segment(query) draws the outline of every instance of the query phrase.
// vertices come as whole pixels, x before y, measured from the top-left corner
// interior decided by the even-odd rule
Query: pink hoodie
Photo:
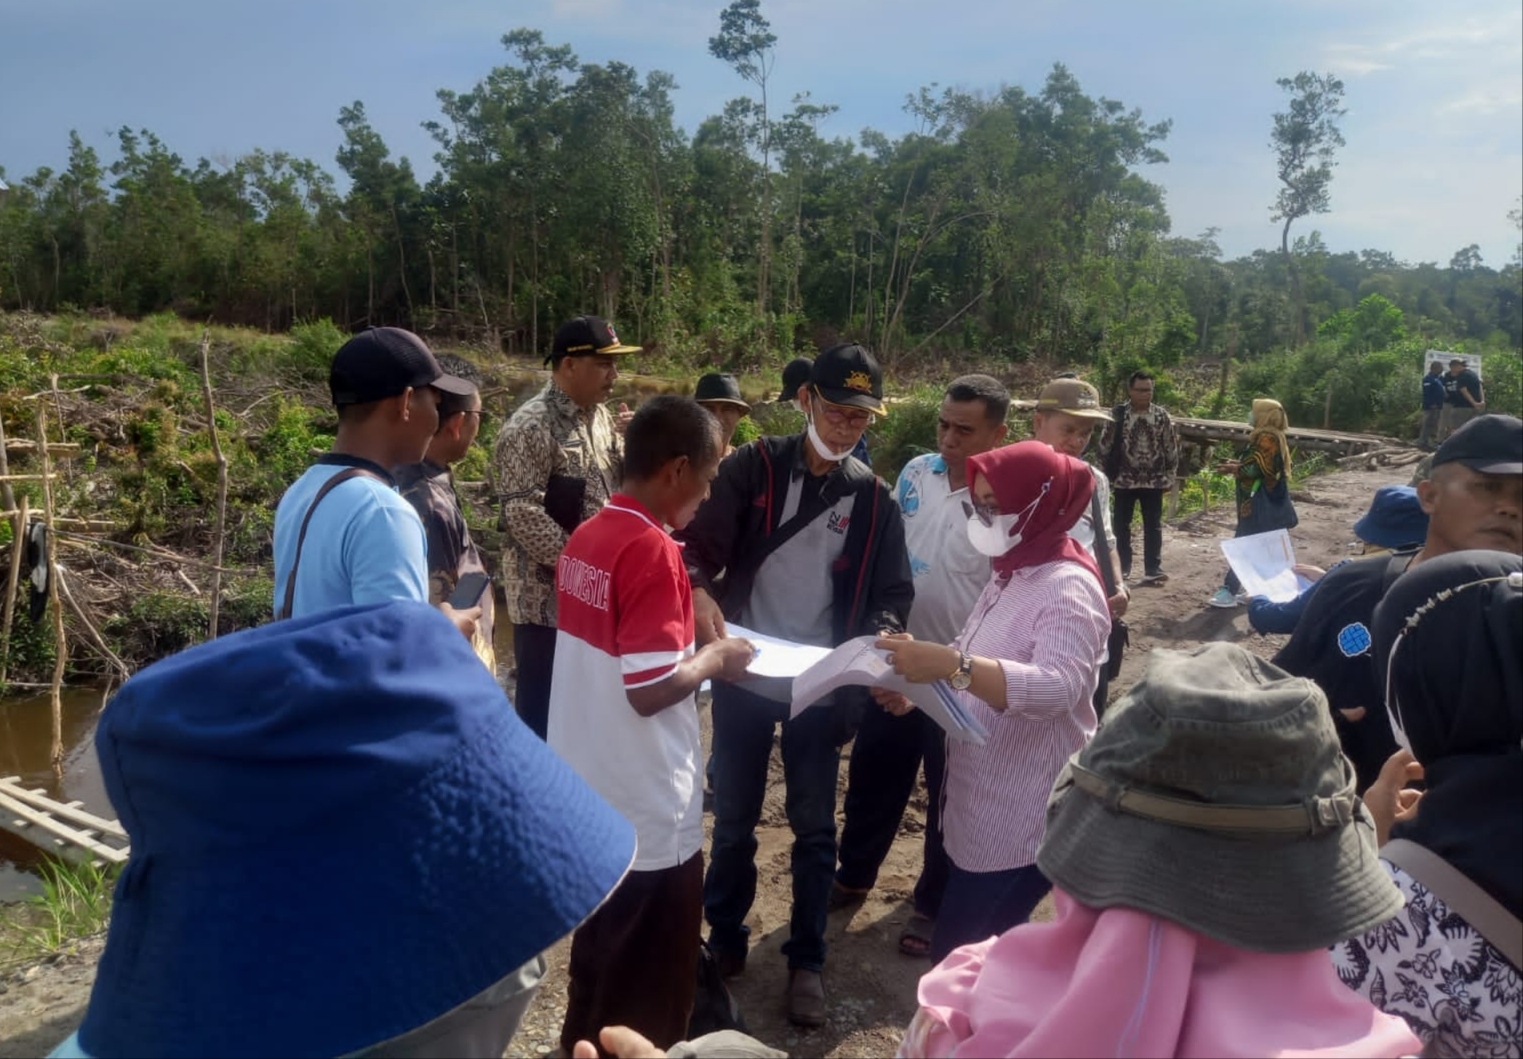
[[[1108,1056],[1219,1057],[1392,1057],[1418,1054],[1422,1044],[1399,1017],[1384,1014],[1340,982],[1325,948],[1302,954],[1265,954],[1232,947],[1150,914],[1122,907],[1096,911],[1055,889],[1056,921],[1021,925],[996,938],[960,948],[922,978],[917,992],[920,1005],[898,1053],[904,1059],[937,1057]]]

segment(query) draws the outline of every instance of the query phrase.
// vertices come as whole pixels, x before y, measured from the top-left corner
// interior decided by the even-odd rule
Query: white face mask
[[[965,501],[964,505],[969,514],[967,534],[970,542],[977,551],[986,556],[996,559],[1023,542],[1023,532],[1014,530],[1017,525],[1032,514],[1050,490],[1052,483],[1050,479],[1043,486],[1037,497],[1019,513],[995,515],[989,523]]]
[[[807,428],[807,435],[816,452],[824,459],[830,462],[839,463],[852,455],[855,445],[842,451],[831,450],[820,435],[815,424],[814,416],[812,412],[808,415]]]
[[[1023,538],[1021,532],[1011,533],[1019,519],[1019,515],[997,515],[992,524],[986,523],[976,514],[968,519],[967,532],[970,543],[979,553],[992,558],[999,557],[1020,543]]]

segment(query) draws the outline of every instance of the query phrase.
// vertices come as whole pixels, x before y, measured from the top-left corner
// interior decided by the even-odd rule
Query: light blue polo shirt
[[[361,475],[336,486],[316,508],[303,545],[291,616],[296,617],[335,607],[398,600],[429,601],[426,533],[417,512],[391,485]],[[275,582],[272,609],[277,615],[282,604],[301,524],[318,491],[327,480],[347,467],[360,466],[391,479],[387,470],[367,461],[330,453],[308,469],[286,492],[277,506],[274,534]]]

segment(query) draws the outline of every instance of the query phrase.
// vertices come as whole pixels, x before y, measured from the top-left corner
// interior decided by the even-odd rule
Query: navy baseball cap
[[[396,396],[411,388],[431,387],[446,393],[465,396],[475,392],[475,386],[466,380],[446,374],[432,352],[419,336],[403,329],[392,327],[375,327],[360,333],[347,341],[335,354],[330,369],[330,390],[335,407],[364,404]]]
[[[1488,414],[1476,418],[1460,427],[1443,442],[1435,453],[1431,465],[1434,469],[1449,462],[1459,462],[1471,470],[1486,474],[1505,475],[1523,475],[1523,420],[1508,415]]]
[[[812,367],[812,361],[806,357],[796,357],[785,366],[782,375],[783,387],[778,400],[785,401],[790,401],[796,398],[798,390],[809,383]]]

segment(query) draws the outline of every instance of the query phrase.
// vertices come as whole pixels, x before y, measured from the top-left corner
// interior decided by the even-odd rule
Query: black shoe
[[[738,951],[714,947],[711,943],[710,948],[714,955],[721,977],[726,980],[739,976],[745,971],[747,955],[745,951]]]
[[[834,912],[857,908],[864,903],[870,891],[866,889],[861,890],[851,889],[843,886],[837,881],[833,881],[831,891],[827,901],[827,911]]]

